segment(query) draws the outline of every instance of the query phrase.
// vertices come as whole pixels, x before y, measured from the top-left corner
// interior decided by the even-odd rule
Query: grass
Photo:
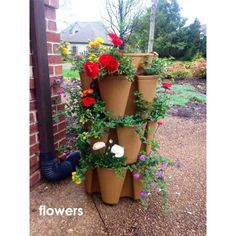
[[[192,101],[196,101],[200,103],[206,103],[206,95],[198,92],[196,90],[193,86],[185,85],[173,85],[172,88],[172,93],[170,101],[174,106],[185,106],[188,102]]]
[[[79,72],[77,71],[72,70],[67,68],[63,68],[63,77],[66,78],[79,78]]]

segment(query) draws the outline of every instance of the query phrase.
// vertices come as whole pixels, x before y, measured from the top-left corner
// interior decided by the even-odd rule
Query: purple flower
[[[135,179],[139,179],[140,178],[140,174],[138,173],[133,173],[133,178]]]
[[[161,169],[165,169],[167,166],[167,164],[165,163],[161,163],[160,168]]]
[[[55,84],[60,84],[62,82],[61,78],[57,78],[54,80]]]
[[[62,88],[60,88],[57,92],[57,93],[59,96],[64,93],[64,89]]]
[[[155,175],[160,178],[164,178],[163,177],[162,171],[158,171],[158,173],[157,171]]]
[[[145,161],[145,156],[143,155],[142,154],[139,158],[140,161]]]
[[[74,56],[75,59],[80,60],[81,58],[82,57],[78,54]]]
[[[145,192],[140,192],[140,195],[142,198],[145,197]]]

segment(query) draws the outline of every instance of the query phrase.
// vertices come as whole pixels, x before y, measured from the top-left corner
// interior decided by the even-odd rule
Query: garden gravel
[[[78,186],[74,184],[68,179],[56,184],[53,184],[44,182],[40,185],[31,191],[31,206],[30,233],[35,236],[46,235],[75,235],[84,236],[101,235],[148,236],[206,236],[206,124],[205,119],[196,120],[179,117],[170,116],[165,119],[164,125],[160,127],[157,139],[160,145],[159,154],[171,158],[177,164],[173,167],[167,173],[171,182],[169,186],[169,215],[163,216],[160,201],[160,194],[158,190],[154,191],[148,198],[148,208],[143,207],[140,203],[127,198],[121,198],[119,204],[115,206],[111,206],[103,204],[99,194],[87,195],[83,185]],[[84,210],[84,216],[40,216],[38,209],[40,205],[45,205],[48,207],[71,207],[82,207]]]

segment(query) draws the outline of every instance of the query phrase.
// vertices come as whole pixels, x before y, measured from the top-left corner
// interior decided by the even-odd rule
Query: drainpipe
[[[62,162],[58,163],[55,157],[54,143],[53,130],[52,111],[51,106],[51,93],[49,76],[48,59],[47,52],[46,29],[44,7],[44,0],[30,0],[30,35],[32,55],[33,69],[33,75],[34,75],[36,91],[38,128],[39,132],[40,166],[42,175],[46,180],[53,181],[57,181],[65,178],[71,175],[71,172],[75,170],[75,167],[79,164],[80,156],[80,152],[75,152],[68,156],[66,160]]]

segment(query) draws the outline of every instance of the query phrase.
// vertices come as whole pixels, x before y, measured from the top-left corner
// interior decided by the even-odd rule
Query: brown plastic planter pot
[[[105,103],[106,108],[111,114],[115,116],[119,116],[123,117],[124,116],[127,103],[131,86],[131,82],[126,79],[126,76],[108,76],[101,79],[98,79],[98,83],[101,97],[102,99]]]
[[[156,93],[156,90],[158,82],[158,76],[156,75],[140,75],[136,76],[138,88],[139,92],[143,95],[145,100],[149,102],[152,102],[155,97]]]
[[[148,141],[152,141],[153,140],[155,135],[155,131],[157,127],[157,122],[149,121],[147,122],[146,137]],[[146,146],[146,153],[149,155],[151,151],[151,146],[152,145],[148,144]]]
[[[137,161],[139,152],[140,152],[142,142],[141,144],[140,136],[139,135],[135,133],[135,128],[133,127],[117,127],[117,133],[119,144],[120,145],[124,147],[125,153],[125,155],[127,158],[126,164],[131,164]],[[144,125],[146,125],[145,123]]]
[[[122,190],[125,178],[126,177],[122,178],[116,175],[115,170],[114,170],[110,168],[98,168],[97,171],[100,188],[102,198],[103,202],[107,203],[108,204],[116,204],[120,201],[119,200]],[[125,169],[124,172],[124,176],[126,175],[127,169]]]
[[[79,75],[80,73],[80,78],[82,90],[85,90],[90,88],[90,85],[93,80],[93,79],[87,76],[84,72],[80,72]]]
[[[143,65],[142,65],[147,59],[148,57],[149,59],[148,63],[145,64],[145,66],[147,66],[151,64],[154,56],[150,54],[146,53],[129,53],[127,54],[123,54],[126,56],[131,57],[133,61],[133,65],[137,70],[136,74],[140,74],[143,73],[144,69],[143,70]]]
[[[125,116],[127,115],[131,115],[135,114],[136,110],[136,106],[135,102],[136,96],[135,98],[135,93],[137,90],[137,82],[138,81],[134,80],[131,85],[131,86],[129,94],[127,103],[125,111]]]
[[[97,170],[95,169],[91,169],[87,171],[85,175],[85,188],[87,192],[88,193],[90,194],[94,192],[100,192],[100,188],[99,186],[97,174]]]

